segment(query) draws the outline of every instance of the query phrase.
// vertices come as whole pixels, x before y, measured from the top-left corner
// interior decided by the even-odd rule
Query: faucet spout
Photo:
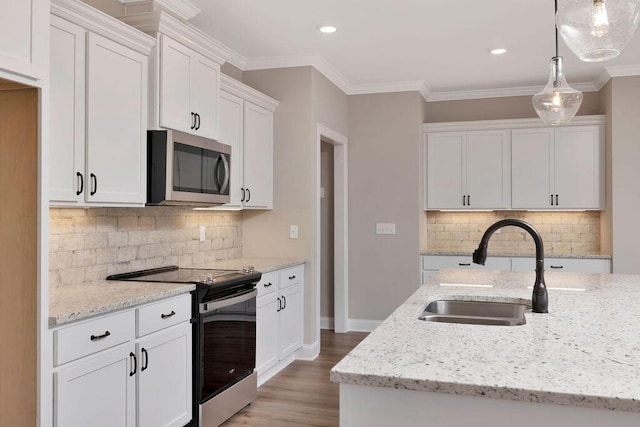
[[[493,224],[486,230],[477,249],[473,253],[473,263],[484,265],[487,257],[487,249],[489,240],[495,231],[506,226],[515,226],[523,229],[531,235],[534,241],[536,250],[536,269],[535,267],[536,276],[532,296],[532,311],[538,313],[548,313],[548,295],[546,285],[544,279],[544,251],[542,239],[538,231],[531,225],[525,221],[514,219],[504,219]]]

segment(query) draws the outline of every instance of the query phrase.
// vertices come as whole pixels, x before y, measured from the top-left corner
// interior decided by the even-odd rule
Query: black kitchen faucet
[[[536,251],[536,273],[535,282],[532,295],[532,311],[536,313],[548,313],[548,297],[546,285],[544,279],[544,252],[542,239],[538,231],[531,225],[525,221],[514,219],[504,219],[493,224],[486,230],[477,249],[473,253],[473,263],[484,265],[487,257],[487,250],[488,242],[493,233],[499,229],[506,226],[515,226],[523,229],[531,235],[535,243]]]

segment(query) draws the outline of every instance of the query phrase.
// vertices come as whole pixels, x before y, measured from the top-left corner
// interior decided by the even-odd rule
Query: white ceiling
[[[545,84],[548,77],[548,61],[554,54],[554,4],[551,0],[304,0],[190,0],[202,11],[190,22],[237,53],[231,63],[244,70],[303,65],[314,65],[348,94],[420,89],[428,100],[455,99],[532,94]],[[604,63],[583,63],[560,41],[560,54],[565,58],[565,70],[569,83],[583,91],[598,90],[611,75],[640,75],[640,34],[636,36],[618,58]],[[322,34],[315,27],[319,24],[330,24],[339,28],[335,34]],[[490,55],[488,49],[505,46],[509,52],[500,56]]]

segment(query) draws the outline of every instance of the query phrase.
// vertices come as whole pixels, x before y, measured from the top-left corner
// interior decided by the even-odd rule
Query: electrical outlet
[[[199,238],[200,242],[204,242],[206,238],[205,228],[204,226],[200,226],[199,229]]]
[[[394,223],[376,223],[376,234],[381,235],[383,234],[388,235],[395,235],[396,233],[395,226],[397,225]]]
[[[298,225],[290,225],[290,239],[298,239]]]

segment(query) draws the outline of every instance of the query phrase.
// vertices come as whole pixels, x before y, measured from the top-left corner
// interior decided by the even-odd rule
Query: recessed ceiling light
[[[317,28],[320,32],[325,33],[333,33],[337,31],[336,27],[328,25],[318,25]]]
[[[489,50],[490,53],[494,55],[501,55],[507,52],[508,51],[504,48],[495,48],[497,49],[493,49]]]

